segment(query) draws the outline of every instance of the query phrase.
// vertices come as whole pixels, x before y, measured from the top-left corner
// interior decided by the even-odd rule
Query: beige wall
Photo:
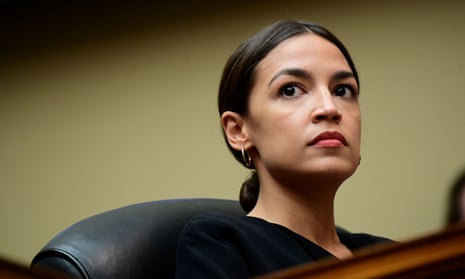
[[[214,197],[235,199],[241,182],[248,173],[233,160],[222,141],[215,106],[217,85],[222,67],[227,57],[240,42],[264,25],[281,18],[309,19],[329,27],[346,43],[358,66],[362,83],[361,99],[363,114],[363,159],[360,169],[342,188],[337,199],[337,223],[353,231],[364,231],[404,240],[438,230],[442,225],[446,192],[453,177],[465,164],[465,109],[465,16],[465,1],[291,1],[249,1],[250,3],[177,18],[164,19],[122,32],[103,33],[93,39],[72,40],[52,48],[34,50],[27,55],[18,55],[0,64],[0,248],[0,255],[25,263],[56,233],[76,221],[95,213],[137,202],[178,197]]]

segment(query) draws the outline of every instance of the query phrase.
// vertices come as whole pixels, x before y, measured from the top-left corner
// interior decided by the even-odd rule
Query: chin
[[[358,165],[352,161],[346,161],[330,162],[321,162],[317,163],[317,166],[312,166],[312,170],[310,172],[324,176],[327,175],[333,178],[337,178],[345,180],[355,173],[357,169]]]
[[[352,160],[340,158],[326,158],[328,157],[315,160],[307,161],[301,164],[297,163],[291,168],[289,168],[289,163],[284,164],[275,164],[267,171],[274,173],[274,176],[279,177],[282,179],[299,180],[301,181],[309,179],[311,180],[316,179],[320,179],[335,180],[341,183],[356,172],[358,165],[358,160],[356,163]]]

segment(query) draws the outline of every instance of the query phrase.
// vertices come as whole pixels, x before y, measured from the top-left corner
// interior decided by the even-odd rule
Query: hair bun
[[[249,212],[255,207],[258,198],[259,192],[259,181],[258,176],[256,171],[253,171],[250,176],[247,180],[243,182],[240,192],[239,198],[241,207],[248,213]]]

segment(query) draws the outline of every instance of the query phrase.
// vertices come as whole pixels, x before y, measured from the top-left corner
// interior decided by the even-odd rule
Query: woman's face
[[[350,67],[340,50],[330,42],[317,35],[309,33],[290,38],[280,44],[274,49],[257,65],[255,83],[250,95],[248,115],[244,118],[244,127],[249,139],[249,150],[258,171],[264,171],[277,178],[297,178],[301,175],[324,175],[342,181],[351,175],[358,166],[360,158],[361,117],[358,99],[358,86]]]

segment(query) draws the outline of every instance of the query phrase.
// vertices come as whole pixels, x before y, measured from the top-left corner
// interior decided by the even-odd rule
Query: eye
[[[279,88],[279,95],[285,97],[296,97],[303,94],[304,92],[304,91],[299,84],[292,82],[293,83],[288,83]]]
[[[356,97],[357,93],[356,89],[352,86],[343,84],[344,85],[338,85],[334,90],[334,95],[338,97],[349,98],[351,98]]]

